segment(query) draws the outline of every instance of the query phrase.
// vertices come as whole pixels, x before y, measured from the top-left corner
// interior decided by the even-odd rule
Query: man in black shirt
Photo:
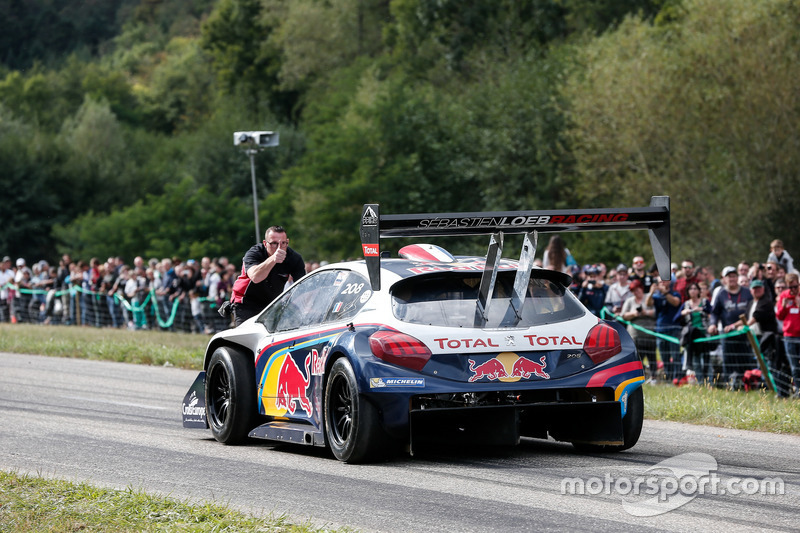
[[[236,326],[259,313],[281,293],[290,277],[296,281],[305,274],[305,263],[300,254],[288,247],[289,241],[284,228],[280,226],[272,226],[266,232],[264,241],[250,248],[244,256],[241,273],[233,285],[232,298],[234,317]]]

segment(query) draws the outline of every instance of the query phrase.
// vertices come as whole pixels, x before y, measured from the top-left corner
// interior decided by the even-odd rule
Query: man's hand
[[[270,257],[274,259],[274,263],[281,263],[285,260],[287,253],[286,255],[286,250],[282,248],[278,248],[275,252],[275,253]]]

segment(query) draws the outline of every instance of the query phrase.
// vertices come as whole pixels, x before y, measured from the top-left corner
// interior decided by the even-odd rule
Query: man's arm
[[[258,283],[266,279],[269,274],[276,264],[283,262],[286,257],[286,250],[278,248],[274,254],[270,256],[265,260],[249,267],[246,271],[248,277],[253,283]]]
[[[667,301],[671,306],[675,307],[679,307],[681,304],[680,298],[677,294],[670,292],[666,292],[664,295]]]

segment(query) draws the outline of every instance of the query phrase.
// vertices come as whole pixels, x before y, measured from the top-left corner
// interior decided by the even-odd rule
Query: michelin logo
[[[370,388],[399,387],[425,387],[425,378],[378,378],[370,378]]]

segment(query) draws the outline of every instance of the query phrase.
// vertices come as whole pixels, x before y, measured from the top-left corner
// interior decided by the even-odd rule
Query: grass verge
[[[765,390],[749,391],[731,391],[705,386],[685,386],[680,388],[670,385],[655,385],[649,384],[644,387],[645,405],[645,418],[680,422],[736,429],[761,431],[777,433],[800,434],[800,400],[780,398],[773,393]]]
[[[80,358],[162,366],[169,365],[181,368],[197,370],[201,369],[204,350],[210,337],[204,335],[155,331],[132,331],[115,329],[71,326],[51,326],[27,324],[0,324],[0,351],[76,358]]]
[[[152,496],[140,491],[103,489],[80,483],[46,479],[40,477],[0,471],[0,532],[63,532],[88,531],[119,532],[158,532],[169,531],[192,532],[274,532],[299,533],[329,531],[306,525],[289,524],[283,517],[253,517],[216,504],[188,504],[167,498]]]

